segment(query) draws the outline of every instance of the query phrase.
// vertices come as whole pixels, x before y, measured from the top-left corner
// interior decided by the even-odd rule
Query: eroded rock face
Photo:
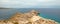
[[[48,19],[45,19],[39,16],[38,14],[39,13],[34,10],[30,11],[32,12],[24,13],[25,14],[20,13],[16,13],[14,16],[13,14],[13,18],[12,16],[8,21],[3,22],[5,21],[0,21],[0,24],[58,24],[56,22]]]

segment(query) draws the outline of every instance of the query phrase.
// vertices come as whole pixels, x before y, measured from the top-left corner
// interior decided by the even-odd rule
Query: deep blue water
[[[39,11],[40,12],[40,16],[42,16],[42,17],[54,20],[58,22],[60,22],[60,8],[21,8],[17,9],[19,8],[16,8],[12,9],[0,9],[0,20],[7,19],[9,18],[17,12],[26,13],[24,12],[29,12],[29,11],[34,9],[35,10]]]

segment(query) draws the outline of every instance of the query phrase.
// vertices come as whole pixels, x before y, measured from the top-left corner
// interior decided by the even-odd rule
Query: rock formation
[[[46,19],[42,17],[41,17],[37,14],[39,13],[34,10],[30,11],[32,12],[24,13],[17,13],[10,18],[11,19],[6,20],[2,20],[1,19],[0,24],[58,24],[58,22],[53,21],[55,20]]]

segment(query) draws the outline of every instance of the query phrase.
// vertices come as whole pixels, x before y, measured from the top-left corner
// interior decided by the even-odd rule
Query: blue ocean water
[[[60,8],[16,8],[12,9],[0,9],[0,20],[8,19],[17,12],[25,13],[31,11],[29,10],[33,10],[33,9],[40,12],[39,16],[40,15],[42,17],[54,20],[58,22],[60,22]]]

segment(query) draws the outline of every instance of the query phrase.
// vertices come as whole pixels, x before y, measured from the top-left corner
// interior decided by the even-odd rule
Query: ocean
[[[10,9],[0,9],[0,20],[3,20],[8,19],[17,12],[25,13],[31,11],[31,10],[35,10],[41,13],[39,14],[41,17],[50,19],[54,20],[58,22],[60,22],[60,8],[12,8]]]

